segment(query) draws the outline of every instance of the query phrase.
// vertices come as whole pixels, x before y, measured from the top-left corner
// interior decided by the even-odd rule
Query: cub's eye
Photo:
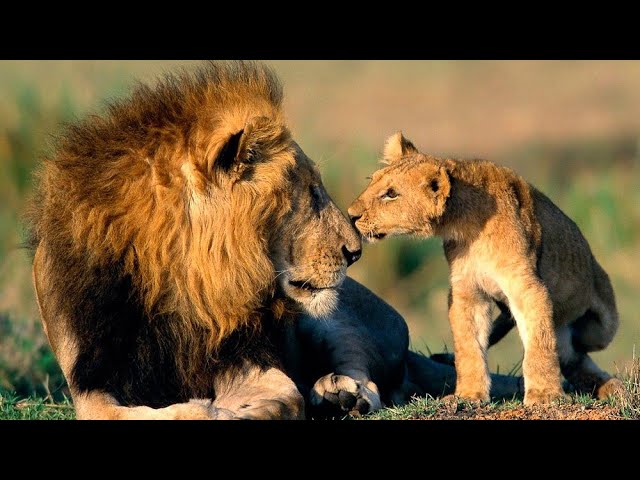
[[[389,188],[383,195],[382,198],[385,199],[394,199],[398,197],[398,193],[393,188]]]

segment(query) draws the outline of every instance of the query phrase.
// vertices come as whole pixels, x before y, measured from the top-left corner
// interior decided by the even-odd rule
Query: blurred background
[[[288,120],[300,145],[319,165],[328,191],[343,211],[368,183],[365,178],[376,168],[385,137],[401,129],[423,152],[462,157],[484,157],[517,170],[546,194],[578,224],[614,284],[621,318],[620,332],[608,349],[593,356],[602,367],[614,373],[622,369],[640,343],[640,188],[640,61],[270,61],[284,82]],[[20,246],[23,233],[19,218],[31,188],[31,171],[63,123],[91,112],[101,112],[105,100],[123,96],[135,81],[151,82],[161,72],[196,63],[179,61],[1,61],[0,66],[0,392],[60,397],[64,391],[62,376],[49,349],[40,324],[30,278],[30,258]],[[364,249],[363,259],[350,268],[350,274],[393,305],[409,323],[413,348],[429,353],[453,348],[447,317],[448,271],[440,240],[390,239]],[[491,370],[518,372],[523,350],[515,330],[489,352]]]

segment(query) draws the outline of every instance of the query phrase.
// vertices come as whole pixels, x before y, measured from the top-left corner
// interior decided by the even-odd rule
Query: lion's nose
[[[352,225],[355,227],[355,225],[356,221],[362,217],[362,215],[351,215],[350,213],[349,217]]]
[[[345,246],[343,246],[342,249],[343,254],[347,262],[348,267],[349,266],[358,260],[361,256],[362,251],[359,249],[355,251],[351,251]]]

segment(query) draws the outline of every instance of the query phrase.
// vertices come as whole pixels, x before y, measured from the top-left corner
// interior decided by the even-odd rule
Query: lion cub
[[[600,369],[587,353],[602,350],[611,342],[618,327],[618,317],[613,290],[608,276],[595,259],[587,242],[576,225],[543,194],[511,170],[483,160],[465,161],[439,158],[419,153],[412,143],[398,133],[386,140],[383,162],[389,165],[373,173],[370,184],[348,209],[351,220],[366,240],[375,241],[389,235],[413,234],[422,237],[441,236],[450,270],[449,317],[453,335],[457,378],[455,394],[465,399],[485,401],[489,399],[490,381],[486,355],[492,323],[491,313],[494,302],[515,321],[525,349],[523,365],[526,404],[547,403],[564,395],[561,383],[561,373],[577,388],[603,398],[620,390],[621,382]]]

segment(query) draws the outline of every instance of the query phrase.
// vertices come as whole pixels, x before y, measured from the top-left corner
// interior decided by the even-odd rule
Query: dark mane
[[[213,372],[228,362],[242,364],[245,351],[255,364],[272,363],[274,342],[266,342],[264,334],[252,339],[270,320],[274,274],[266,242],[258,227],[266,212],[282,207],[267,195],[255,198],[255,189],[234,189],[232,201],[227,192],[216,193],[210,166],[229,137],[243,130],[248,119],[260,118],[251,138],[260,144],[266,159],[288,147],[290,139],[282,114],[283,87],[269,67],[255,62],[209,62],[194,70],[166,76],[153,86],[138,84],[128,98],[109,102],[103,115],[91,115],[67,127],[59,138],[53,154],[44,160],[37,173],[35,193],[27,214],[31,248],[45,248],[56,291],[48,292],[70,321],[67,326],[81,345],[73,375],[79,388],[91,389],[100,384],[110,386],[124,401],[171,402],[176,395],[207,394]],[[204,184],[205,200],[224,207],[207,209],[210,216],[203,221],[194,215],[193,200]],[[149,390],[143,393],[132,381],[144,383]],[[237,215],[224,215],[224,208],[235,208]],[[150,398],[162,391],[173,398]],[[224,357],[231,350],[238,352],[237,359]],[[165,372],[151,371],[153,364]],[[273,333],[273,325],[264,329]]]

